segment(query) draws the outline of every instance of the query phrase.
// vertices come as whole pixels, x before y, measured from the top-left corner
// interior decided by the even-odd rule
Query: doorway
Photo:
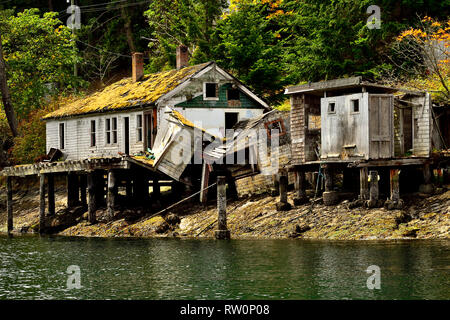
[[[128,155],[130,151],[129,136],[129,117],[124,117],[124,153]]]
[[[225,115],[225,129],[232,129],[237,122],[238,122],[239,114],[240,113],[234,112],[226,112]]]
[[[146,112],[144,115],[144,133],[145,131],[144,140],[144,145],[146,151],[147,149],[148,148],[153,149],[154,144],[156,135],[157,133],[157,110],[156,108],[149,111],[151,112]]]

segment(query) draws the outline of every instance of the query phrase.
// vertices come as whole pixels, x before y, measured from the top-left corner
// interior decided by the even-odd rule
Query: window
[[[116,144],[118,139],[117,138],[117,117],[113,117],[115,118],[112,118],[112,130],[113,144]]]
[[[140,142],[143,140],[143,126],[142,115],[137,115],[137,123],[136,128],[137,126],[137,141]]]
[[[318,115],[309,114],[308,117],[308,129],[311,130],[317,130],[321,129],[321,117],[322,116]]]
[[[240,100],[240,97],[239,90],[234,88],[229,88],[227,91],[227,99],[230,100]]]
[[[269,138],[272,137],[272,133],[281,137],[282,136],[286,134],[286,132],[283,121],[282,119],[278,119],[270,122],[267,122],[264,124]]]
[[[204,83],[204,99],[209,100],[218,100],[218,84],[216,83]]]
[[[96,145],[96,122],[95,120],[91,120],[91,127],[90,131],[91,137],[91,147],[95,147]]]
[[[106,123],[105,127],[106,133],[106,144],[110,144],[111,142],[111,119],[106,119]]]
[[[60,123],[59,126],[59,134],[60,144],[60,148],[62,151],[65,147],[65,127],[64,123]]]
[[[329,102],[328,107],[328,113],[336,113],[336,103],[334,102]]]
[[[351,109],[353,113],[359,113],[359,99],[352,99],[351,102]]]

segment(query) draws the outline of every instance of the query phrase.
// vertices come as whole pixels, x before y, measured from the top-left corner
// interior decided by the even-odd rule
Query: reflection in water
[[[228,241],[160,239],[92,239],[56,237],[52,238],[23,236],[12,238],[0,237],[0,299],[450,299],[450,241],[345,242],[282,240]],[[378,265],[381,269],[381,290],[368,290],[366,286],[367,275],[366,270],[369,265]],[[66,290],[67,267],[71,265],[79,265],[81,270],[81,289]]]

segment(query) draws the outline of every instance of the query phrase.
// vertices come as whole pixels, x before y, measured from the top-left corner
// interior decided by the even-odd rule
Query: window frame
[[[92,119],[90,122],[90,147],[96,147],[97,143],[96,134],[97,136],[97,124],[95,119]]]
[[[60,150],[64,150],[66,145],[65,144],[65,139],[66,127],[64,122],[60,122],[58,127],[59,137],[59,146]]]
[[[105,121],[105,143],[106,145],[110,145],[111,143],[111,118],[106,118]]]
[[[330,114],[336,114],[336,109],[337,105],[336,101],[328,101],[327,108],[327,113]],[[331,105],[335,106],[334,107],[333,110],[330,109]]]
[[[204,82],[203,85],[203,100],[218,101],[219,99],[219,83],[217,82]],[[207,97],[206,92],[207,94],[207,92],[206,88],[208,84],[214,84],[216,87],[216,96],[214,97]]]
[[[143,142],[143,115],[141,114],[137,114],[136,117],[136,141],[139,142]]]
[[[242,100],[240,98],[240,90],[238,88],[234,88],[230,87],[228,88],[227,89],[227,101],[238,101]],[[237,97],[239,98],[235,99],[230,99],[229,96],[229,91],[232,90],[237,92]]]
[[[361,105],[360,100],[359,98],[354,98],[356,99],[350,99],[350,113],[353,114],[359,114],[361,109]],[[357,102],[358,107],[358,111],[355,111],[354,106],[355,106],[354,102],[357,101],[358,103]]]
[[[111,125],[112,139],[112,144],[114,145],[118,143],[118,118],[116,117],[112,117]]]

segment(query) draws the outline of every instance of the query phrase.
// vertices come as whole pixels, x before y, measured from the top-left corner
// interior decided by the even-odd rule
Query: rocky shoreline
[[[405,206],[402,210],[388,210],[384,208],[371,209],[360,207],[354,208],[351,202],[344,201],[335,206],[325,206],[319,198],[312,207],[311,203],[293,207],[290,211],[276,211],[277,198],[266,194],[227,202],[228,225],[232,239],[284,239],[289,238],[302,239],[345,240],[425,239],[450,239],[450,188],[444,187],[438,194],[428,195],[418,193],[404,196]],[[102,219],[106,213],[100,209],[97,214],[99,222],[91,225],[87,220],[87,214],[83,207],[65,209],[64,185],[56,188],[56,216],[49,221],[48,229],[54,234],[65,236],[100,237],[150,237],[213,238],[217,223],[217,212],[214,200],[206,207],[193,202],[180,205],[174,208],[163,217],[159,216],[148,218],[151,214],[143,209],[125,209],[116,213],[116,220],[109,222]],[[39,216],[39,192],[32,187],[15,193],[14,224],[14,233],[36,233]],[[6,211],[2,200],[0,219],[0,232],[6,232]],[[293,191],[288,196],[289,202],[293,203]]]

